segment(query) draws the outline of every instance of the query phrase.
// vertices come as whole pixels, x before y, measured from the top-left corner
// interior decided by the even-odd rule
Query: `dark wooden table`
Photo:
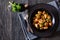
[[[12,12],[7,10],[8,2],[13,0],[0,0],[0,40],[25,40],[25,38],[23,34],[22,30],[20,26],[21,26],[17,15],[16,13],[12,13]],[[29,3],[29,5],[33,5],[41,2],[47,3],[53,0],[14,0],[15,2],[22,3]],[[60,34],[58,33],[56,34],[52,37],[48,38],[38,38],[35,40],[60,40]]]

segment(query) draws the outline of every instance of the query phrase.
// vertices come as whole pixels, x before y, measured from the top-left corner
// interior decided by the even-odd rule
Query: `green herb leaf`
[[[16,8],[14,6],[12,9],[12,12],[16,12]]]
[[[21,9],[21,7],[19,3],[17,6],[16,4],[17,10]]]

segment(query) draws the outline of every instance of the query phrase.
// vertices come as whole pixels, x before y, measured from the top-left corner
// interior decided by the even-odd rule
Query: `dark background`
[[[8,6],[8,2],[13,0],[0,0],[0,40],[25,40],[25,38],[23,34],[22,30],[20,26],[21,26],[17,15],[16,13],[12,13],[11,11],[8,11],[7,6]],[[49,1],[54,1],[52,0],[14,0],[15,2],[22,3],[29,3],[29,5],[33,5],[41,2],[46,3],[51,2]],[[59,32],[55,33],[52,37],[46,38],[39,38],[35,40],[60,40],[60,33]]]

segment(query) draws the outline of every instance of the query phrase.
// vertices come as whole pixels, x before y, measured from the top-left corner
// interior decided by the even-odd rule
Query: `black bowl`
[[[38,30],[38,31],[43,32],[50,30],[51,30],[51,29],[55,23],[55,19],[52,13],[47,10],[43,8],[38,9],[34,10],[34,11],[31,16],[31,21],[30,19],[31,23],[31,26]],[[52,26],[48,27],[48,29],[44,30],[45,29],[41,30],[36,28],[33,24],[33,18],[35,17],[35,13],[36,15],[38,11],[42,11],[43,12],[44,11],[48,13],[51,17],[52,25],[53,23],[52,27],[50,27]],[[54,19],[54,23],[53,21]]]
[[[35,5],[31,7],[29,11],[30,11],[29,18],[28,19],[30,26],[33,31],[33,34],[39,37],[45,37],[50,35],[55,32],[58,26],[59,22],[59,18],[57,9],[55,7],[48,4],[41,3],[36,5]],[[34,28],[33,22],[33,18],[38,10],[43,11],[45,10],[51,17],[53,25],[51,26],[53,27],[51,27],[46,30],[42,30],[38,29],[35,27]]]

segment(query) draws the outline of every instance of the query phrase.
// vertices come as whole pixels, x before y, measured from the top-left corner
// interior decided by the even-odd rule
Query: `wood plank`
[[[1,28],[0,31],[0,36],[1,40],[24,40],[24,36],[22,30],[20,26],[21,26],[17,16],[17,14],[15,14],[11,12],[10,13],[7,9],[7,6],[9,1],[13,1],[11,0],[3,0],[5,1],[0,0],[0,4],[1,8],[0,11],[3,13],[0,13],[1,14],[0,17],[1,15],[1,20],[0,25],[1,23],[2,27],[0,27]],[[21,1],[19,0],[13,0],[15,1],[20,3]],[[20,1],[20,2],[19,2],[19,1]]]

